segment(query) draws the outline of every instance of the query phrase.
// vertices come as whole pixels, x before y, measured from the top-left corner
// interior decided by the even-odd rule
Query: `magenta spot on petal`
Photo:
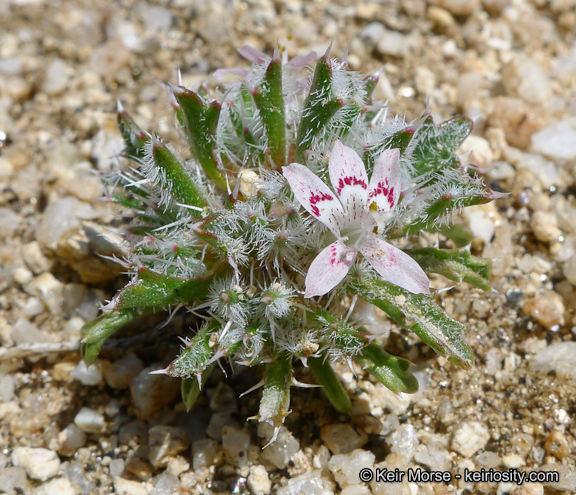
[[[313,214],[318,217],[320,216],[320,211],[316,204],[322,201],[331,200],[335,199],[330,195],[326,193],[314,194],[316,193],[311,193],[310,199],[310,203]]]
[[[369,195],[369,200],[376,196],[381,195],[385,197],[389,203],[390,207],[394,206],[394,187],[388,187],[388,179],[386,179],[385,182],[379,182],[376,188],[371,191]]]
[[[344,177],[339,179],[337,190],[339,196],[342,190],[345,186],[356,185],[360,185],[363,189],[367,189],[367,185],[366,182],[356,177],[352,177],[351,176],[347,177]]]

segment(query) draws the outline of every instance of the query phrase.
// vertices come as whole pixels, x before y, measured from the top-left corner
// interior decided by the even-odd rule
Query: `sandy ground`
[[[46,494],[296,493],[319,494],[570,493],[576,491],[576,387],[576,317],[576,118],[576,2],[572,0],[418,0],[375,2],[280,0],[159,0],[155,1],[1,0],[0,9],[0,355],[0,492]],[[353,401],[353,415],[340,417],[318,390],[297,390],[279,443],[262,451],[270,431],[244,419],[257,413],[257,394],[237,397],[257,380],[251,370],[231,377],[214,376],[193,411],[187,414],[178,402],[178,381],[147,375],[178,346],[176,333],[188,323],[184,316],[167,329],[160,329],[161,320],[148,322],[143,336],[121,338],[91,370],[78,363],[79,328],[98,314],[98,304],[125,283],[119,269],[95,255],[112,249],[113,237],[103,227],[116,223],[113,207],[98,200],[103,191],[96,171],[104,174],[116,165],[122,145],[115,123],[115,103],[118,98],[144,129],[155,130],[178,144],[172,113],[158,81],[175,80],[179,68],[185,83],[193,87],[218,67],[246,66],[235,49],[247,43],[270,53],[277,40],[284,45],[291,36],[290,54],[322,53],[333,39],[337,56],[349,45],[349,66],[367,73],[383,68],[376,96],[389,102],[391,111],[416,120],[428,105],[438,122],[460,113],[475,118],[475,131],[462,148],[484,172],[487,184],[511,194],[493,204],[472,209],[459,219],[474,232],[473,253],[494,259],[492,295],[460,285],[440,296],[445,310],[471,327],[467,336],[478,362],[472,371],[460,371],[406,333],[393,327],[387,346],[416,363],[422,389],[414,396],[396,397],[361,371],[339,370]],[[360,483],[361,468],[442,471],[452,473],[450,482]],[[513,483],[465,479],[463,474],[491,470],[560,473],[559,482]],[[302,369],[301,381],[313,379]]]

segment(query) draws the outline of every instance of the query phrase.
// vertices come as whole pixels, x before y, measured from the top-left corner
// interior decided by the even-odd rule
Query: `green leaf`
[[[368,371],[384,385],[395,393],[413,393],[417,392],[419,387],[417,379],[409,370],[412,364],[406,359],[392,355],[382,350],[377,344],[373,343],[365,347],[360,355],[354,356],[354,358],[362,367]]]
[[[254,100],[259,110],[268,140],[268,146],[270,150],[270,156],[274,170],[280,170],[286,163],[286,134],[284,98],[282,92],[282,60],[278,57],[272,59],[269,64],[263,81],[253,93]]]
[[[423,230],[430,232],[434,232],[439,230],[443,224],[438,220],[445,217],[449,212],[462,209],[471,206],[485,204],[495,199],[492,193],[487,187],[483,193],[476,188],[468,192],[462,191],[462,193],[456,196],[450,195],[445,195],[434,201],[424,209],[420,217],[409,224],[404,226],[400,233],[392,234],[388,237],[397,238],[405,237],[407,235],[416,234]]]
[[[203,99],[192,91],[179,86],[173,93],[180,107],[180,118],[188,137],[192,153],[203,168],[207,176],[211,178],[221,189],[226,190],[226,182],[221,172],[218,168],[214,153],[216,141],[216,133],[221,107],[220,103],[216,101],[205,103]]]
[[[310,315],[311,319],[319,323],[322,327],[323,340],[340,351],[344,355],[351,356],[356,354],[370,342],[365,336],[365,332],[361,332],[324,310],[320,309],[314,314]]]
[[[201,387],[197,377],[187,378],[182,380],[181,389],[182,399],[188,413],[191,410],[199,396],[201,391]],[[213,364],[208,366],[202,374],[201,381],[203,387],[214,368],[215,364]]]
[[[397,132],[376,146],[372,147],[365,152],[364,159],[367,169],[368,174],[371,175],[373,171],[374,164],[379,156],[387,149],[394,149],[399,148],[401,156],[403,156],[411,142],[414,136],[415,129],[410,126]]]
[[[327,358],[325,354],[318,357],[310,357],[307,361],[315,376],[319,384],[323,386],[323,390],[336,410],[344,414],[349,414],[351,409],[351,403],[350,399]]]
[[[410,255],[420,264],[425,271],[436,273],[440,274],[451,280],[458,282],[465,282],[484,291],[491,291],[490,274],[491,260],[479,258],[471,255],[467,250],[443,250],[432,248],[425,248],[419,250],[411,251]]]
[[[115,296],[114,301],[118,308],[122,309],[167,306],[199,300],[205,297],[208,292],[213,277],[191,279],[174,277],[157,273],[147,268],[140,268],[137,279],[130,283]]]
[[[372,97],[374,91],[379,81],[379,72],[366,76],[363,80],[364,85],[366,92],[366,96],[364,102],[367,105],[372,105],[373,102]]]
[[[425,294],[414,294],[397,286],[376,278],[362,278],[356,277],[349,282],[348,288],[355,293],[384,311],[401,326],[414,332],[437,353],[463,369],[470,369],[473,365],[473,355],[464,338],[466,326],[452,318],[442,310],[432,297]]]
[[[285,418],[290,412],[289,408],[290,404],[290,389],[292,378],[292,369],[291,358],[286,354],[280,354],[270,363],[265,366],[263,391],[259,409],[259,421],[271,423],[277,430],[283,423]]]
[[[165,191],[169,191],[170,195],[178,202],[187,205],[202,208],[206,206],[207,202],[199,188],[191,178],[189,173],[167,146],[157,140],[153,140],[152,155],[156,166],[161,171],[158,175],[159,186]],[[195,210],[191,210],[192,214],[197,217],[201,217],[201,212]]]
[[[468,118],[464,117],[456,117],[437,126],[434,123],[432,117],[427,116],[418,129],[415,136],[415,140],[416,144],[412,152],[411,158],[411,162],[414,167],[416,172],[416,176],[432,171],[437,171],[447,167],[456,167],[461,164],[455,152],[463,141],[471,132],[473,125],[472,121]]]
[[[208,363],[214,354],[214,350],[210,340],[213,335],[222,327],[219,322],[213,320],[202,327],[190,341],[186,343],[180,354],[168,367],[166,371],[168,375],[174,377],[189,378],[197,380],[196,375],[202,373],[215,363]]]
[[[145,132],[140,128],[118,101],[117,120],[126,147],[124,151],[124,155],[133,160],[138,161],[144,156],[144,145],[149,139]]]
[[[153,313],[150,311],[140,311],[136,309],[124,309],[120,310],[115,310],[101,315],[93,321],[86,324],[81,331],[83,338],[81,342],[81,354],[87,365],[92,364],[97,357],[105,341],[113,334],[127,324],[141,317]]]
[[[328,56],[324,56],[318,61],[309,93],[305,103],[297,135],[295,154],[295,161],[302,163],[304,153],[311,145],[314,137],[325,127],[328,122],[343,105],[343,103],[335,98],[332,89],[332,69],[330,60]]]

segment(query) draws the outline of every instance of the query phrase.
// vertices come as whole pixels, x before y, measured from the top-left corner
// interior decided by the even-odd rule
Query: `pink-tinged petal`
[[[311,51],[308,55],[297,55],[286,64],[290,67],[301,68],[306,66],[318,59],[318,55],[315,51]]]
[[[264,63],[270,61],[271,57],[263,52],[249,45],[245,45],[238,49],[239,54],[246,59],[251,62],[257,64]]]
[[[367,205],[368,191],[368,179],[364,163],[354,150],[337,141],[333,148],[329,163],[329,172],[331,183],[347,213],[347,216],[352,220],[359,219],[364,216]]]
[[[301,164],[294,163],[283,168],[283,173],[289,184],[296,198],[308,212],[318,219],[332,231],[336,237],[340,237],[340,230],[344,213],[340,202],[326,184],[309,169]]]
[[[212,73],[212,76],[217,78],[226,75],[230,74],[237,75],[242,77],[246,77],[248,75],[249,71],[245,69],[235,68],[220,68],[222,69],[218,69]]]
[[[334,288],[344,279],[355,259],[357,251],[345,245],[340,238],[319,253],[310,266],[305,281],[306,286],[305,297],[322,296]]]
[[[426,294],[430,294],[429,285],[429,279],[418,263],[406,253],[382,240],[375,237],[369,237],[360,248],[360,251],[368,261],[384,280],[416,294],[422,293]]]
[[[385,212],[389,212],[396,206],[401,190],[401,179],[400,154],[398,148],[386,150],[380,155],[375,164],[368,191],[368,205],[376,204],[378,211]]]

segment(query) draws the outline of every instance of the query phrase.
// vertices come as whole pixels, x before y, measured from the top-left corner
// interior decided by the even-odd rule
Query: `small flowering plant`
[[[123,263],[132,279],[104,308],[101,316],[84,327],[82,351],[86,362],[93,363],[105,341],[129,322],[162,311],[189,310],[198,316],[199,325],[183,335],[181,353],[161,373],[182,379],[182,396],[187,407],[192,407],[204,382],[221,359],[262,369],[262,396],[257,419],[273,424],[276,433],[289,413],[291,385],[300,385],[292,371],[297,361],[310,368],[336,409],[347,414],[351,402],[331,366],[334,361],[356,362],[394,392],[414,393],[419,386],[406,360],[383,351],[352,311],[358,297],[385,311],[398,325],[414,332],[439,354],[463,369],[472,367],[473,355],[464,338],[466,327],[446,314],[433,298],[427,271],[489,291],[489,262],[470,255],[463,247],[471,240],[466,230],[450,225],[451,214],[468,206],[486,203],[498,197],[455,152],[472,128],[471,120],[459,117],[437,126],[428,114],[411,123],[388,116],[387,107],[371,99],[379,76],[363,77],[326,53],[311,70],[315,53],[290,59],[276,51],[272,57],[246,46],[239,52],[253,64],[250,70],[219,70],[213,76],[217,80],[227,71],[241,76],[235,82],[209,90],[205,84],[193,91],[182,84],[166,86],[179,128],[187,140],[190,156],[175,150],[157,135],[145,133],[119,104],[118,120],[131,164],[108,177],[111,199],[126,208],[132,219],[124,234],[131,247]],[[426,245],[426,232],[442,235],[449,250]]]

